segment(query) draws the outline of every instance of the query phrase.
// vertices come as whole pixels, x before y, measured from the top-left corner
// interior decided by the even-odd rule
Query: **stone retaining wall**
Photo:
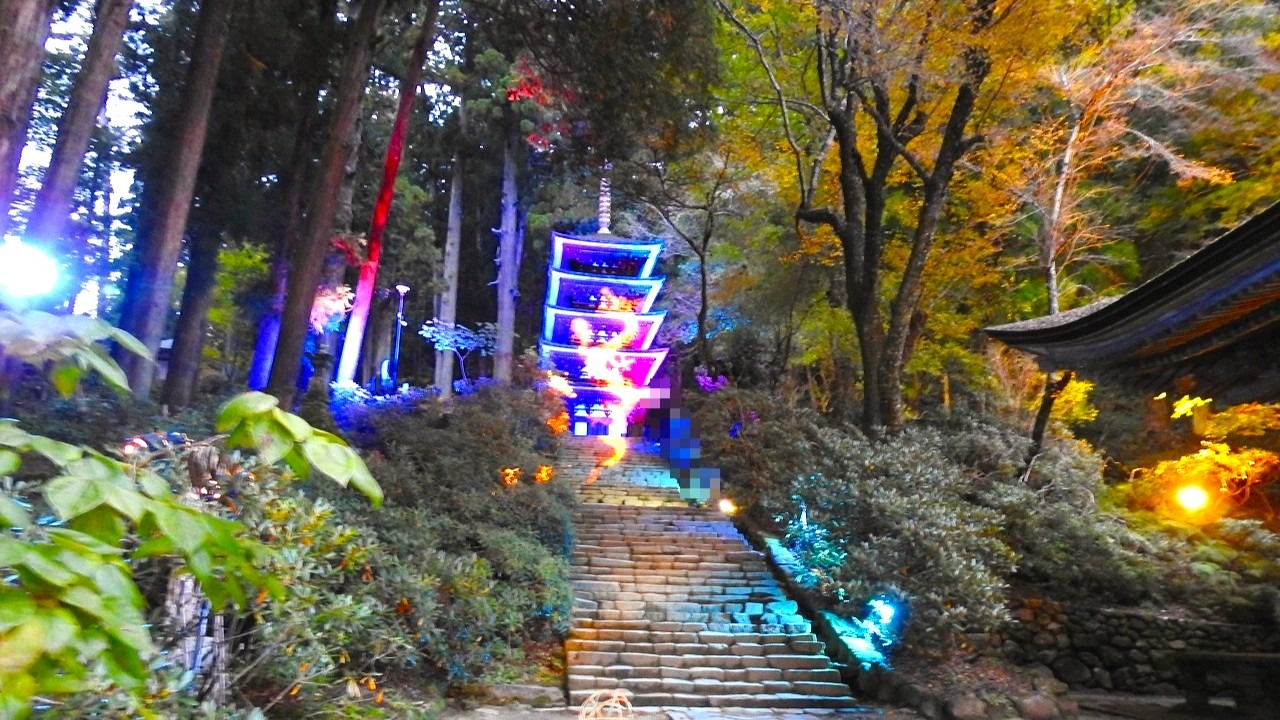
[[[1072,688],[1096,688],[1140,693],[1175,694],[1179,691],[1177,674],[1170,658],[1173,652],[1190,649],[1241,652],[1280,652],[1280,628],[1222,623],[1164,616],[1147,611],[1084,607],[1031,598],[1020,601],[1012,608],[1015,621],[1000,639],[1002,653],[1016,663],[1045,665]]]

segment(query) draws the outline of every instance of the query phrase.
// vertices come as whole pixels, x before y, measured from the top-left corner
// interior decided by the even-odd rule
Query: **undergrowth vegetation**
[[[555,440],[544,421],[560,407],[533,392],[487,387],[444,408],[431,394],[415,390],[383,398],[339,392],[334,415],[361,453],[386,502],[379,508],[328,481],[304,479],[290,434],[332,438],[289,415],[246,429],[258,446],[257,456],[228,458],[223,497],[227,543],[247,543],[243,586],[234,609],[228,607],[230,703],[197,709],[199,680],[148,648],[169,652],[181,645],[181,634],[164,624],[166,586],[175,568],[164,546],[129,563],[147,619],[151,643],[141,645],[136,682],[126,695],[113,688],[111,673],[98,673],[48,706],[45,714],[91,717],[120,712],[142,716],[277,717],[343,716],[384,717],[426,716],[433,697],[486,677],[539,679],[539,670],[524,660],[562,638],[571,602],[568,568],[573,493],[546,469]],[[175,420],[160,417],[152,406],[90,388],[74,398],[24,407],[22,426],[112,452],[127,433],[181,428],[200,438],[212,432],[212,414]],[[187,460],[201,449],[237,440],[236,429],[228,439],[165,448],[144,458],[148,470],[185,498]],[[48,484],[36,463],[7,494],[21,503]],[[35,576],[0,585],[4,598],[37,586]],[[179,539],[177,546],[200,562],[201,549]]]
[[[1086,443],[1061,436],[1053,438],[1025,475],[1027,441],[1023,433],[997,419],[958,415],[948,419],[913,423],[902,433],[880,441],[867,440],[857,429],[752,392],[725,389],[697,400],[705,456],[723,471],[728,492],[752,523],[780,534],[809,570],[806,578],[833,607],[854,614],[872,595],[887,592],[908,597],[913,618],[906,639],[918,647],[947,647],[963,633],[996,630],[1005,620],[1012,593],[1032,593],[1104,605],[1164,607],[1174,603],[1200,615],[1250,622],[1264,621],[1275,615],[1280,539],[1260,522],[1234,519],[1196,525],[1171,522],[1127,501],[1126,490],[1104,484],[1101,458]]]

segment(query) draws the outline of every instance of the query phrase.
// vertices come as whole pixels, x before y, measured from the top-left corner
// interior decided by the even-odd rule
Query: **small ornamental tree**
[[[493,323],[481,323],[473,330],[461,324],[444,322],[433,319],[425,322],[418,332],[439,352],[453,352],[457,357],[463,383],[470,383],[465,367],[465,360],[472,352],[479,351],[481,356],[491,356],[496,350],[497,326]]]

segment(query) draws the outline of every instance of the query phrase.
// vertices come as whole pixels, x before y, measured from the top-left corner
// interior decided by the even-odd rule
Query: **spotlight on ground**
[[[729,498],[721,498],[718,503],[718,508],[723,514],[730,515],[734,514],[738,508]]]

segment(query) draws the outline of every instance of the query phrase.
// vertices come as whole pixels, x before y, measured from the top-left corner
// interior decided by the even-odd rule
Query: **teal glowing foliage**
[[[866,602],[866,618],[844,618],[828,611],[822,612],[833,629],[866,671],[874,665],[890,668],[889,658],[900,639],[905,613],[905,605],[886,596],[877,596]]]

